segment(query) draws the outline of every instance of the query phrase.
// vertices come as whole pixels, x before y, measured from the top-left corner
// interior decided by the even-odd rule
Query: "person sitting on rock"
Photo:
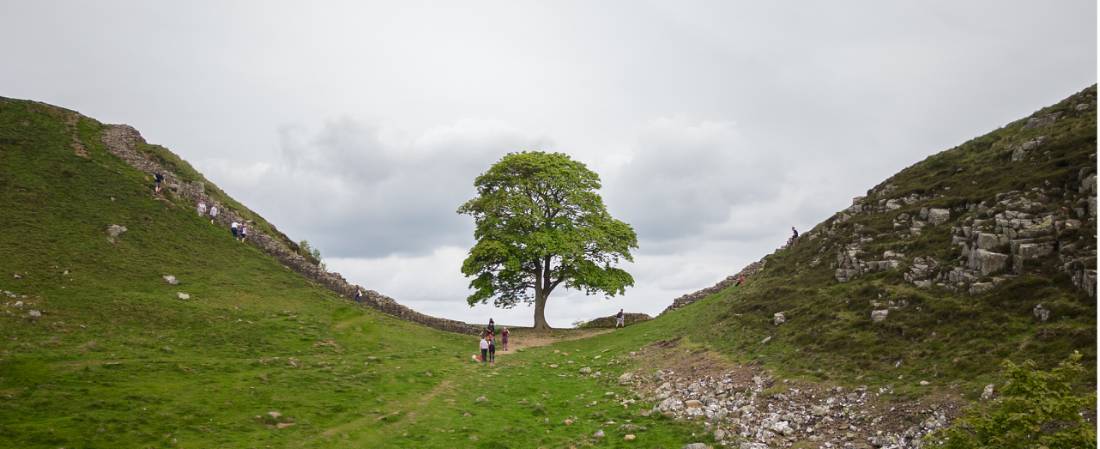
[[[792,226],[791,231],[792,229],[792,235],[789,240],[788,242],[788,246],[790,246],[794,244],[797,240],[799,236],[799,234],[795,227]]]
[[[505,327],[501,330],[501,342],[503,351],[508,351],[509,334],[510,334],[509,330]]]
[[[621,327],[625,327],[625,317],[624,310],[621,308],[619,312],[616,315],[616,322],[615,327],[617,328]]]

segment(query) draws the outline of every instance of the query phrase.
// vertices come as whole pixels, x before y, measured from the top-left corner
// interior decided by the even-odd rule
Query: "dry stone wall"
[[[480,330],[480,326],[422,314],[400,304],[396,300],[380,293],[349,283],[338,273],[328,272],[299,254],[282,239],[259,230],[250,228],[247,241],[265,252],[287,267],[314,282],[348,299],[354,298],[356,290],[363,290],[365,295],[359,300],[362,304],[392,316],[444,331],[473,334]],[[138,149],[145,141],[137,130],[127,125],[108,125],[101,138],[109,151],[136,169],[146,173],[158,172],[165,176],[165,189],[195,205],[200,201],[219,207],[219,213],[215,221],[219,225],[228,228],[231,222],[246,222],[240,212],[216,201],[205,193],[205,185],[201,182],[190,182],[183,179]]]
[[[661,314],[678,309],[693,303],[725,289],[736,284],[738,280],[743,276],[748,283],[750,277],[760,271],[764,266],[766,260],[761,260],[750,264],[734,275],[729,276],[712,286],[687,294],[675,299],[672,304],[665,309]]]

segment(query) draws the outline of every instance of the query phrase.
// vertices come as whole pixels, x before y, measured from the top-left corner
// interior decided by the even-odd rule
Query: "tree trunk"
[[[547,297],[541,292],[536,292],[534,319],[534,330],[550,330],[551,328],[546,321],[544,313]]]

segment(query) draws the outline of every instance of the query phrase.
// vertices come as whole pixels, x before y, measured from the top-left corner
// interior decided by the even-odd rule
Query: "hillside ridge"
[[[985,146],[986,163],[999,165],[1011,171],[1026,171],[1051,160],[1055,151],[1080,142],[1061,142],[1058,135],[1067,122],[1091,116],[1091,127],[1095,136],[1096,85],[965,144],[936,154],[903,170],[867,191],[866,195],[853,198],[852,205],[831,216],[798,238],[798,244],[820,240],[826,243],[809,263],[811,269],[828,261],[835,282],[843,283],[868,275],[890,271],[901,273],[903,280],[921,289],[941,288],[977,296],[1008,280],[1035,270],[1047,257],[1057,257],[1056,271],[1067,274],[1072,285],[1089,297],[1096,296],[1096,246],[1087,236],[1095,234],[1097,180],[1095,146],[1089,156],[1090,164],[1079,166],[1069,178],[1052,176],[1040,180],[1043,185],[997,191],[982,188],[980,194],[953,192],[949,179],[973,176],[963,164],[937,174],[936,180],[922,176],[929,186],[913,185],[898,187],[910,176],[946,157],[974,150],[973,146]],[[749,280],[766,266],[786,245],[714,285],[676,298],[662,313],[681,308],[732,287],[741,276]],[[937,233],[934,251],[904,252],[903,247],[911,246],[919,240],[934,240],[921,233]],[[871,229],[854,219],[889,217],[888,229]],[[833,250],[834,260],[828,260],[826,247]],[[971,185],[983,187],[980,182],[971,178]]]
[[[260,229],[255,229],[250,232],[247,242],[257,247],[292,270],[345,298],[353,299],[356,291],[361,289],[364,293],[361,303],[389,315],[445,331],[464,333],[476,333],[479,327],[468,323],[423,314],[400,304],[394,299],[375,291],[350,283],[341,274],[324,270],[320,265],[309,260],[289,246],[290,239],[273,228],[272,235]],[[138,150],[138,146],[147,143],[136,129],[128,125],[106,125],[102,139],[108,150],[134,168],[145,173],[161,172],[165,177],[167,189],[195,204],[201,201],[218,206],[221,211],[215,219],[216,223],[228,229],[231,222],[243,222],[247,219],[231,206],[223,204],[206,194],[206,180],[187,180],[152,158],[148,154]]]

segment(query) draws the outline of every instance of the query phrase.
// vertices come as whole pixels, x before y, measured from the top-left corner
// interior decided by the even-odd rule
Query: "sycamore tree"
[[[474,291],[466,300],[471,306],[492,300],[496,307],[510,308],[520,303],[534,304],[534,325],[536,329],[550,329],[545,317],[545,307],[550,294],[559,286],[591,294],[618,295],[634,283],[632,276],[616,266],[621,260],[632,261],[630,250],[637,247],[637,238],[631,226],[610,216],[597,190],[601,187],[598,175],[563,153],[521,152],[508,154],[475,180],[478,195],[460,207],[458,213],[474,216],[476,243],[462,265],[463,275],[474,278],[469,285]]]

